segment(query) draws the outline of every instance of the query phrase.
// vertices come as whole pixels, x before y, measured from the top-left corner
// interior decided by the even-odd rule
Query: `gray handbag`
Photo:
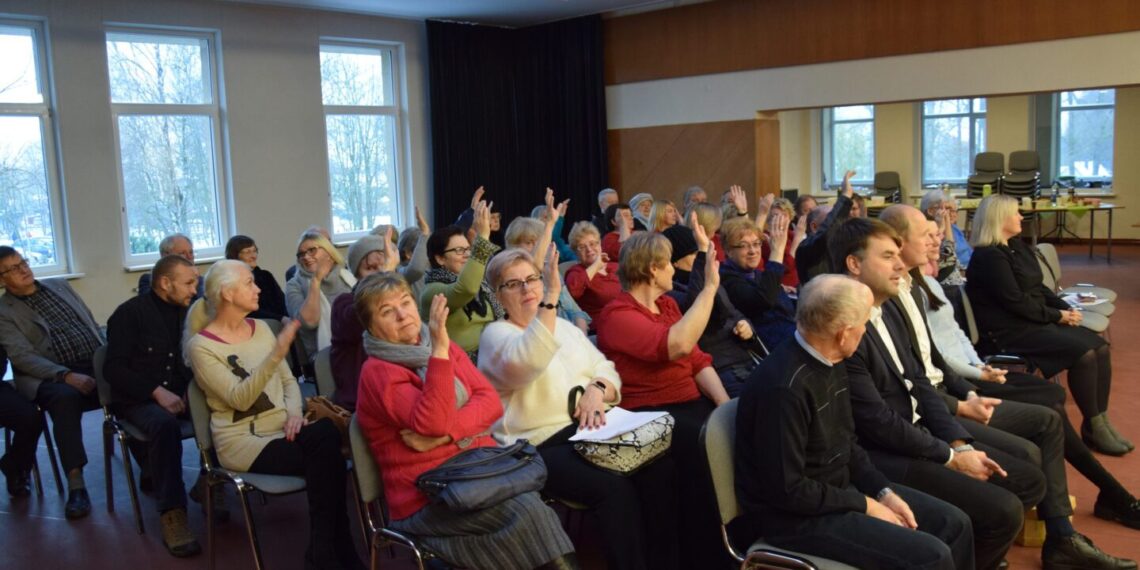
[[[416,486],[434,502],[444,504],[453,511],[466,512],[479,510],[496,505],[510,498],[529,492],[542,490],[547,478],[547,470],[540,454],[527,440],[522,439],[507,447],[481,447],[460,452],[439,466],[423,473],[416,480]]]
[[[619,475],[627,476],[647,465],[665,453],[670,447],[675,420],[670,414],[666,414],[633,430],[603,441],[579,441],[574,443],[574,450],[587,461],[604,470]],[[571,389],[568,398],[568,413],[573,417],[577,397],[584,394],[584,387],[578,386]]]

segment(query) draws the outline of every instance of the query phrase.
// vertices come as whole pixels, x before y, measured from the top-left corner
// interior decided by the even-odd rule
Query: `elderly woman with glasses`
[[[382,475],[391,528],[413,535],[452,565],[467,568],[525,569],[534,568],[576,568],[572,545],[555,514],[535,492],[520,494],[488,508],[467,512],[454,512],[443,503],[432,503],[416,484],[416,478],[466,449],[498,445],[489,434],[492,424],[502,416],[502,406],[494,389],[457,344],[450,340],[448,323],[449,301],[442,293],[431,299],[428,324],[422,321],[409,287],[399,274],[377,273],[364,278],[353,294],[359,320],[367,326],[362,340],[368,357],[361,370],[357,418]]]
[[[618,263],[611,260],[602,250],[601,236],[591,222],[578,222],[572,227],[569,237],[571,247],[577,252],[579,263],[571,267],[565,274],[565,283],[571,295],[592,319],[596,319],[606,305],[620,294],[621,288],[617,275]]]
[[[480,335],[485,325],[501,317],[502,310],[489,286],[485,283],[484,276],[487,262],[501,248],[489,241],[491,230],[489,205],[483,200],[475,205],[472,227],[475,233],[474,244],[468,242],[465,231],[457,226],[447,226],[432,233],[427,243],[428,256],[432,267],[425,276],[423,291],[419,300],[422,319],[426,318],[435,295],[444,295],[449,311],[447,322],[448,332],[458,345],[464,349],[472,359],[476,358]]]
[[[550,472],[544,492],[550,496],[586,505],[603,531],[608,568],[676,568],[676,499],[673,491],[675,470],[671,458],[655,461],[628,478],[601,470],[582,459],[568,439],[580,429],[594,429],[604,425],[606,408],[619,402],[621,382],[613,364],[572,324],[556,316],[555,304],[560,292],[557,251],[549,245],[541,273],[528,251],[512,248],[496,256],[488,267],[489,280],[508,316],[486,327],[480,343],[479,366],[497,388],[504,406],[504,416],[492,427],[495,438],[509,444],[522,437],[537,445]],[[584,389],[573,410],[568,408],[568,396],[575,387]]]
[[[250,266],[256,283],[261,292],[259,298],[259,309],[251,314],[252,318],[279,320],[288,317],[284,293],[272,272],[266,270],[258,266],[259,249],[256,243],[251,237],[243,235],[234,235],[227,243],[225,249],[225,258],[239,260]]]
[[[290,317],[301,322],[300,336],[308,361],[312,361],[318,351],[331,344],[331,307],[337,296],[351,291],[357,280],[345,266],[345,260],[329,239],[317,231],[307,230],[299,240],[296,253],[297,269],[295,274],[286,284],[286,305]]]
[[[727,259],[722,268],[721,274],[724,287],[732,304],[751,321],[757,335],[769,350],[793,335],[795,328],[795,310],[794,303],[781,284],[785,269],[783,262],[790,219],[788,213],[774,208],[766,236],[748,218],[740,218],[726,223],[722,229],[727,250]],[[762,255],[765,237],[772,253],[766,263]]]

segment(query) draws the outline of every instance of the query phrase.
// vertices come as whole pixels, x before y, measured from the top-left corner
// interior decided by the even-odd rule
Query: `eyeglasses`
[[[762,241],[755,241],[753,242],[749,242],[741,243],[731,246],[732,249],[751,250],[762,250]]]
[[[256,247],[251,247],[240,250],[239,254],[245,255],[258,254],[259,252],[259,248],[255,246]]]
[[[471,247],[454,247],[456,248],[447,249],[443,251],[444,254],[451,253],[456,253],[457,255],[464,256],[469,255],[472,249]]]
[[[304,250],[297,253],[296,256],[298,260],[302,259],[306,257],[311,257],[316,258],[317,252],[321,249],[318,245]]]
[[[20,262],[0,272],[0,278],[14,271],[21,270],[27,270],[29,267],[27,260],[21,259]]]
[[[527,287],[531,286],[534,283],[542,281],[542,276],[536,273],[525,278],[525,280],[510,280],[501,284],[498,288],[499,291],[506,289],[516,293],[520,293]]]
[[[589,241],[582,241],[578,243],[577,250],[590,249],[594,249],[600,247],[600,242],[596,240],[591,240]]]

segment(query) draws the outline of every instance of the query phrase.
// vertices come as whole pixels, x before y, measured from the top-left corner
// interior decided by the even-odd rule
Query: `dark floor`
[[[73,523],[63,518],[64,498],[55,491],[42,443],[38,461],[44,470],[45,496],[15,501],[0,492],[0,568],[47,570],[59,568],[138,570],[157,568],[207,568],[206,554],[185,561],[170,557],[162,546],[153,499],[142,496],[146,535],[136,534],[120,456],[114,455],[115,513],[107,513],[104,486],[100,411],[93,411],[84,417],[85,438],[90,462],[85,472],[94,508],[90,517]],[[1113,264],[1108,266],[1102,256],[1090,262],[1085,246],[1070,245],[1060,248],[1065,282],[1091,281],[1117,290],[1119,298],[1110,334],[1117,343],[1113,352],[1115,373],[1111,414],[1115,426],[1132,440],[1140,440],[1140,419],[1135,402],[1140,402],[1140,386],[1137,382],[1140,354],[1129,341],[1140,336],[1140,290],[1134,285],[1140,277],[1140,246],[1115,246]],[[301,569],[307,527],[304,494],[270,499],[266,506],[255,501],[253,509],[268,569]],[[1069,468],[1070,491],[1078,498],[1074,525],[1108,552],[1140,559],[1140,532],[1097,519],[1090,514],[1096,497],[1096,488]],[[253,568],[247,537],[232,490],[228,496],[234,520],[217,527],[218,568]],[[578,545],[584,568],[603,568],[596,537],[592,535],[589,520],[577,515],[570,523],[570,534]],[[1140,493],[1140,452],[1120,458],[1100,457],[1104,463],[1133,493]],[[1040,568],[1039,549],[1014,547],[1008,557],[1014,568]],[[191,439],[184,442],[184,471],[188,486],[196,478],[198,459]],[[402,553],[393,561],[385,552],[379,561],[382,568],[406,569],[414,567]],[[191,504],[190,522],[205,547],[204,520],[201,510]],[[1077,419],[1080,415],[1070,406],[1070,417]]]

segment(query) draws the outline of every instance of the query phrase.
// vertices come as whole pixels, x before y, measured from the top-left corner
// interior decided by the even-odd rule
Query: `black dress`
[[[1041,270],[1031,248],[1015,237],[1006,245],[983,246],[976,249],[967,270],[966,287],[981,336],[980,345],[983,352],[1015,354],[1024,357],[1035,365],[1047,377],[1072,367],[1082,355],[1105,344],[1104,339],[1087,328],[1058,325],[1062,312],[1070,306],[1044,285]]]

